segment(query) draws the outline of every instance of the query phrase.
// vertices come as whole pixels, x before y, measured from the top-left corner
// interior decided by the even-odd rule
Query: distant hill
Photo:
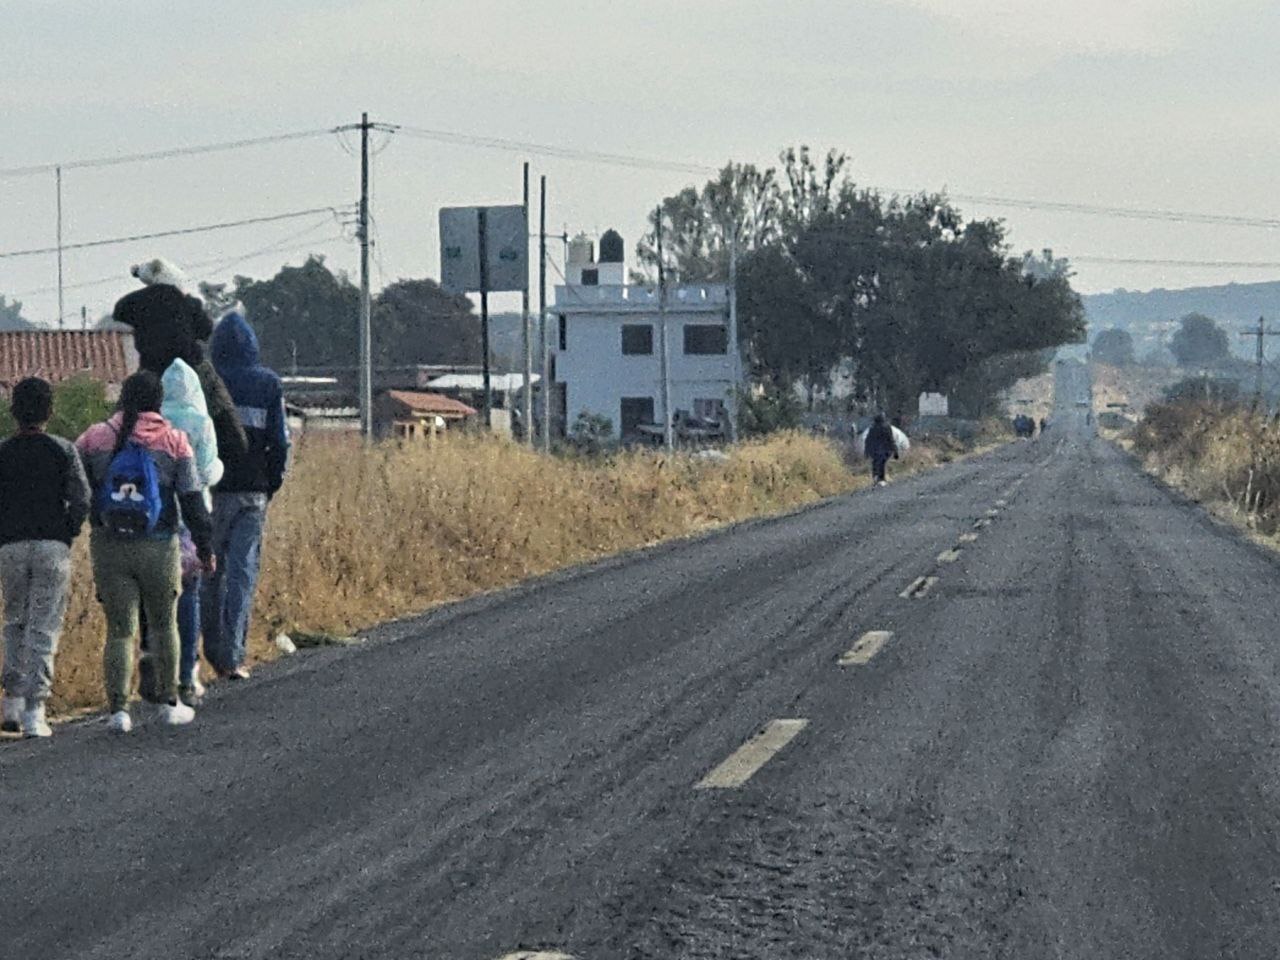
[[[1141,345],[1153,346],[1158,343],[1162,332],[1171,332],[1166,321],[1175,321],[1189,313],[1198,312],[1213,318],[1231,334],[1233,350],[1242,356],[1252,356],[1252,342],[1235,334],[1240,328],[1255,323],[1260,315],[1280,326],[1280,281],[1175,289],[1158,289],[1142,292],[1121,289],[1107,293],[1082,296],[1088,318],[1090,339],[1105,328],[1118,327],[1128,330]]]

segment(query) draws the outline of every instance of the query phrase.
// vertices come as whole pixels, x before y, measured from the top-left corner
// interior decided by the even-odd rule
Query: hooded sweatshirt
[[[160,413],[144,412],[139,415],[130,439],[147,450],[155,464],[163,509],[151,538],[162,539],[177,536],[180,520],[185,524],[202,556],[209,552],[212,532],[209,512],[204,503],[202,489],[191,446],[185,433],[175,428]],[[91,488],[97,490],[107,478],[124,416],[118,412],[108,420],[89,427],[74,444],[82,457]],[[91,522],[99,527],[100,521],[95,504],[91,513]]]
[[[207,490],[217,484],[223,475],[224,467],[219,457],[217,439],[212,419],[210,418],[198,375],[185,361],[178,359],[171,364],[162,377],[164,396],[160,414],[174,426],[185,433],[192,447],[197,472],[202,486]]]
[[[282,485],[288,459],[290,443],[286,422],[281,381],[275,373],[260,364],[260,351],[257,336],[239,311],[231,311],[218,323],[211,341],[212,363],[228,389],[246,433],[249,448],[243,455],[221,451],[226,471],[215,492],[253,492],[274,495]]]

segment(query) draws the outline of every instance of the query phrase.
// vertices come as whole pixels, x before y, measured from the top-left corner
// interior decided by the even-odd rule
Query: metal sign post
[[[527,208],[521,205],[443,208],[439,212],[441,257],[441,285],[447,292],[480,294],[483,351],[484,417],[486,428],[492,427],[492,406],[488,294],[492,292],[528,292],[528,237]]]

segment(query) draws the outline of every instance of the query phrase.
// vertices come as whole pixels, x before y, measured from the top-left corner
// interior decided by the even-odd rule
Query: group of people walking
[[[139,691],[165,725],[189,724],[204,694],[198,670],[201,636],[204,656],[221,679],[246,679],[246,644],[268,502],[283,484],[290,446],[279,377],[260,364],[257,338],[240,310],[234,309],[214,324],[202,300],[161,282],[130,293],[116,304],[112,319],[133,329],[141,369],[123,381],[117,410],[105,421],[90,426],[73,444],[45,432],[53,413],[54,391],[47,381],[32,377],[14,386],[9,403],[18,431],[0,445],[0,580],[4,597],[4,656],[0,718],[5,731],[45,738],[53,733],[45,717],[71,578],[70,547],[88,519],[94,586],[106,620],[103,670],[110,729],[125,734],[134,727],[129,705],[134,683],[135,647],[140,646]]]

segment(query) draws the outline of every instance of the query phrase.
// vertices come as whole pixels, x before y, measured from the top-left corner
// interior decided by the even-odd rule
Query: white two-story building
[[[600,261],[593,260],[591,242],[581,237],[570,243],[565,285],[556,287],[550,335],[557,405],[570,428],[581,413],[600,415],[610,419],[616,436],[625,441],[635,439],[638,426],[664,423],[661,357],[661,315],[658,290],[626,283],[623,240],[615,231],[608,231],[600,239]],[[665,312],[668,342],[668,363],[673,420],[683,415],[726,422],[741,367],[729,348],[729,290],[722,284],[668,286]]]

